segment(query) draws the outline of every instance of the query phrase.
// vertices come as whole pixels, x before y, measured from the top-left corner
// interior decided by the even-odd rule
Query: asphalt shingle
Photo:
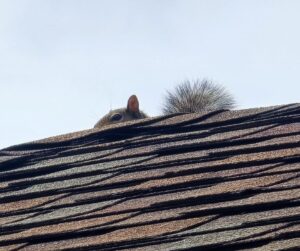
[[[232,111],[221,111],[198,114],[183,114],[152,118],[64,135],[10,147],[0,151],[0,249],[8,250],[220,250],[296,250],[300,245],[300,104]]]

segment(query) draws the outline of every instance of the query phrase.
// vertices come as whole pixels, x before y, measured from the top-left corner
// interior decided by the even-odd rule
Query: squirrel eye
[[[110,121],[115,122],[122,120],[123,116],[119,113],[115,113],[117,114],[113,114],[110,118]]]

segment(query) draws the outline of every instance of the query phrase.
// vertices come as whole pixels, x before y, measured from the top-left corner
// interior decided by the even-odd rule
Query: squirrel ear
[[[135,113],[139,112],[139,103],[138,99],[136,95],[133,95],[129,97],[127,106],[127,110],[130,112]]]

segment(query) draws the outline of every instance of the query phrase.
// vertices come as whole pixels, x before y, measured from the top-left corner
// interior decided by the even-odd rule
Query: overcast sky
[[[185,79],[207,78],[223,85],[236,97],[239,109],[299,102],[300,84],[300,1],[293,0],[129,0],[0,0],[0,149],[12,145],[60,134],[77,131],[93,127],[97,120],[111,108],[125,106],[129,96],[134,93],[139,97],[141,108],[150,115],[159,115],[164,93],[179,82]]]

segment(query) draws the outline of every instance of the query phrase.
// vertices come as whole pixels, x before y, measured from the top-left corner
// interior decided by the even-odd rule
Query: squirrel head
[[[138,99],[136,95],[133,95],[129,97],[126,108],[123,108],[112,110],[98,121],[94,127],[95,128],[99,128],[105,125],[113,124],[128,121],[145,118],[148,117],[145,113],[139,110],[139,103]]]

